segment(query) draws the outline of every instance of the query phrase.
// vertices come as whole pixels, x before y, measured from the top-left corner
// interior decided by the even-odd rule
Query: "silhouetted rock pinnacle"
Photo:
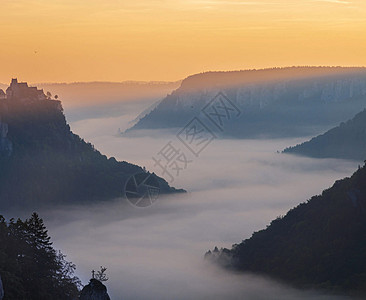
[[[96,279],[90,279],[90,280],[89,284],[84,287],[81,292],[80,295],[79,299],[82,300],[110,300],[110,298],[107,292],[107,288],[106,287],[103,283]]]

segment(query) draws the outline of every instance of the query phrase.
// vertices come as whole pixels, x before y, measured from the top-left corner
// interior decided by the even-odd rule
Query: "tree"
[[[44,224],[43,219],[40,218],[36,212],[34,212],[31,216],[31,218],[26,220],[25,223],[26,227],[29,237],[30,240],[37,248],[42,249],[40,248],[45,249],[48,251],[52,251],[52,242],[50,242],[50,238],[51,239],[48,235],[48,230],[47,230],[45,225]]]
[[[105,281],[107,281],[109,278],[106,276],[105,271],[108,269],[106,268],[101,266],[99,272],[98,270],[96,276],[95,274],[95,279],[96,279],[102,282]]]
[[[48,232],[44,223],[37,213],[33,213],[31,217],[25,221],[10,219],[8,223],[1,215],[0,218],[0,275],[2,279],[5,295],[3,300],[17,299],[42,300],[50,299],[59,300],[76,299],[81,285],[80,280],[74,275],[75,265],[65,260],[65,256],[60,251],[56,251],[52,246]]]
[[[58,99],[58,95],[56,95],[53,97],[57,100]]]

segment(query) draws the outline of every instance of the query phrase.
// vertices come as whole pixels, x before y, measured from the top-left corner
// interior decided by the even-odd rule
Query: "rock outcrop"
[[[81,291],[79,299],[82,300],[110,300],[110,298],[107,292],[107,288],[106,287],[103,283],[96,279],[91,279],[88,285],[85,286]]]
[[[3,283],[2,285],[1,275],[0,278],[0,300],[2,300],[4,296]]]
[[[7,138],[8,130],[8,124],[6,123],[2,123],[0,117],[0,152],[5,154],[6,156],[10,156],[12,152],[12,145],[11,141]]]

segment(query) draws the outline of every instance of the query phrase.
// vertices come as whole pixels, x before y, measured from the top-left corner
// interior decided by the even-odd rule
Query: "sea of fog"
[[[337,297],[322,295],[315,291],[299,291],[267,279],[247,274],[232,274],[209,264],[203,260],[204,253],[215,246],[228,247],[251,236],[252,232],[266,227],[272,219],[284,214],[291,208],[332,185],[335,180],[351,175],[358,165],[354,162],[327,159],[319,160],[280,154],[276,152],[303,140],[215,140],[197,157],[191,157],[193,161],[175,179],[173,186],[185,188],[189,193],[182,196],[161,197],[153,206],[142,209],[135,208],[122,199],[99,205],[68,207],[51,211],[41,211],[55,246],[63,251],[77,266],[77,274],[86,285],[91,276],[91,271],[105,265],[109,279],[106,284],[112,300],[125,299],[259,299],[338,299]],[[155,167],[152,158],[170,141],[178,144],[175,136],[162,136],[150,131],[147,136],[133,137],[117,136],[117,128],[125,128],[132,115],[125,115],[111,118],[85,119],[71,123],[73,131],[92,143],[104,154],[143,166],[159,174],[159,168]]]

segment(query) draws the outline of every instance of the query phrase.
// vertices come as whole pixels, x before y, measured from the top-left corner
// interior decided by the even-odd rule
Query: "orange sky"
[[[280,66],[305,65],[323,65],[366,66],[366,0],[360,0],[197,0],[0,0],[0,82],[8,83],[12,77],[31,82],[77,81],[170,80],[178,80],[194,73],[211,70],[231,70]]]

